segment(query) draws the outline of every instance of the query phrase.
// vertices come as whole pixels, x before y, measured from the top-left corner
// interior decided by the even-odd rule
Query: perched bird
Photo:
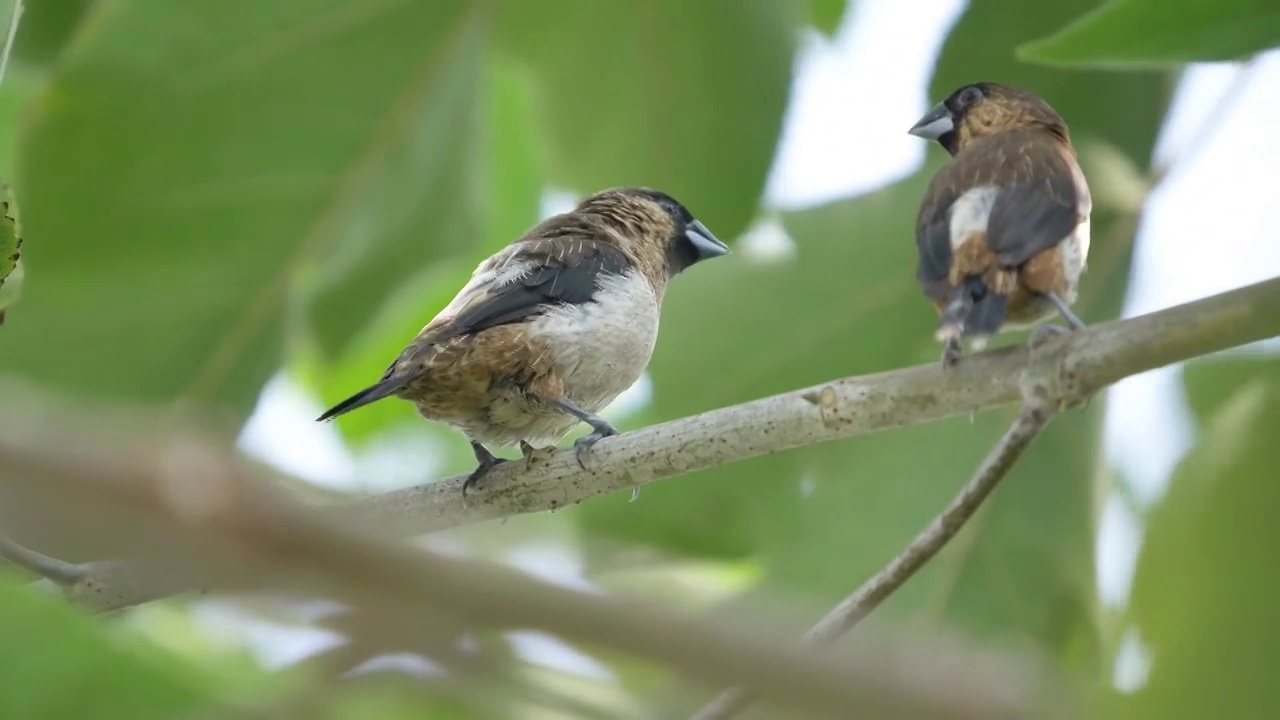
[[[464,483],[463,493],[503,460],[485,446],[519,444],[527,461],[537,446],[555,444],[581,421],[593,429],[574,443],[578,464],[596,441],[619,432],[596,414],[636,381],[648,363],[655,344],[665,286],[671,278],[696,262],[725,254],[729,249],[680,203],[663,192],[645,188],[616,188],[590,195],[569,212],[550,217],[483,262],[453,300],[424,327],[376,383],[334,406],[317,419],[322,422],[391,395],[413,402],[422,416],[457,428],[470,440],[478,465]]]
[[[933,177],[921,204],[916,227],[918,257],[917,280],[940,314],[935,337],[944,344],[943,367],[953,365],[961,356],[961,338],[967,338],[972,349],[982,349],[989,337],[1001,331],[1025,328],[1059,313],[1073,330],[1085,327],[1069,308],[1076,301],[1078,282],[1085,268],[1090,242],[1091,196],[1063,120],[1044,100],[1026,90],[991,82],[980,82],[961,87],[923,116],[908,133],[939,143],[954,159]],[[1040,332],[1061,333],[1065,328],[1046,324],[1033,332],[1033,343]]]

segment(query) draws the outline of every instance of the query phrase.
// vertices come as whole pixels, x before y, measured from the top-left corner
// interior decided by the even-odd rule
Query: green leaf
[[[914,218],[928,179],[944,160],[945,152],[930,146],[928,165],[910,178],[874,193],[783,217],[797,248],[794,259],[768,264],[743,252],[692,269],[672,283],[664,302],[662,331],[653,362],[654,403],[644,422],[670,419],[836,378],[937,361],[940,349],[931,334],[937,318],[915,282]],[[803,597],[832,605],[890,560],[963,484],[1013,416],[1009,410],[775,454],[649,486],[634,504],[624,494],[585,504],[575,511],[585,534],[621,543],[643,544],[677,557],[755,558],[766,570],[761,594]],[[1056,419],[961,537],[886,606],[881,617],[950,625],[999,641],[1029,641],[1088,674],[1101,668],[1092,543],[1101,402]],[[1023,38],[1047,30],[1087,5],[1087,0],[1050,6],[1004,0],[972,4],[945,44],[930,94],[936,100],[964,82],[995,77],[1050,91],[1079,139],[1107,138],[1144,167],[1167,100],[1163,77],[1071,72],[1016,65],[1010,48]],[[1133,218],[1098,209],[1093,216],[1094,249],[1076,309],[1086,322],[1102,322],[1118,315],[1128,277]],[[593,542],[591,567],[608,569],[614,554]],[[733,317],[739,330],[708,328]],[[1020,342],[1016,334],[997,343]]]
[[[92,0],[60,0],[56,3],[39,0],[25,0],[20,32],[16,38],[14,49],[14,59],[23,65],[38,66],[51,65],[59,58],[77,27],[89,13]]]
[[[22,244],[22,240],[17,208],[11,189],[8,185],[0,183],[0,324],[3,323],[6,311],[16,300],[21,277],[20,272],[12,287],[8,287],[8,281],[18,268]]]
[[[503,57],[490,55],[485,70],[485,97],[482,160],[475,175],[483,185],[476,194],[485,208],[480,214],[483,239],[466,255],[456,255],[419,268],[416,276],[388,295],[378,311],[369,313],[347,339],[347,350],[336,359],[322,358],[322,368],[304,369],[302,374],[326,403],[336,402],[372,382],[420,330],[465,283],[474,267],[486,256],[519,236],[538,221],[543,183],[542,167],[536,155],[537,143],[529,119],[532,100],[530,84],[522,69]],[[424,422],[409,403],[392,400],[340,417],[335,424],[348,442],[361,446],[393,427],[408,424],[421,428]]]
[[[210,706],[210,700],[194,670],[131,634],[106,631],[55,596],[39,594],[20,586],[11,576],[0,577],[0,660],[0,717],[39,720],[148,720],[181,716]]]
[[[0,324],[4,323],[6,311],[14,305],[20,296],[25,274],[25,268],[20,258],[23,242],[23,231],[12,187],[6,182],[0,180],[0,195],[5,206],[0,213]],[[12,177],[14,136],[21,112],[37,87],[37,83],[30,74],[11,68],[5,71],[3,89],[0,93],[0,175],[0,177]],[[2,10],[0,17],[5,17]]]
[[[1275,624],[1275,598],[1280,592],[1280,577],[1274,572],[1274,549],[1280,541],[1276,518],[1280,510],[1280,485],[1274,481],[1280,450],[1275,440],[1280,430],[1280,364],[1274,358],[1200,361],[1187,366],[1186,381],[1201,420],[1202,436],[1175,472],[1167,496],[1151,514],[1136,571],[1129,618],[1154,660],[1146,686],[1131,698],[1113,698],[1112,718],[1268,717],[1274,711],[1273,672],[1280,659],[1280,627]]]
[[[1270,0],[1223,0],[1219,2],[1202,2],[1198,0],[1113,0],[1105,5],[1084,15],[1052,34],[1018,47],[1019,57],[1035,62],[1086,67],[1119,68],[1146,68],[1175,66],[1183,63],[1238,60],[1280,44],[1280,5]]]
[[[809,0],[810,12],[810,21],[816,29],[828,36],[832,35],[838,27],[840,22],[847,11],[847,0]]]
[[[382,193],[395,178],[410,177],[414,185],[391,199],[415,208],[435,171],[411,174],[402,160],[434,149],[418,132],[425,126],[455,128],[432,102],[463,97],[456,84],[467,77],[483,34],[483,16],[462,0],[416,3],[273,0],[233,14],[219,1],[97,3],[33,108],[22,136],[19,175],[27,236],[39,239],[24,257],[31,280],[24,294],[23,313],[7,325],[5,368],[82,395],[160,401],[184,397],[248,414],[265,379],[280,365],[285,312],[301,272],[332,267],[332,253],[350,253],[355,233],[405,232],[406,212],[388,212]],[[424,237],[423,260],[430,249],[457,238]],[[374,307],[381,298],[351,295],[348,301]]]
[[[627,3],[504,3],[499,25],[502,48],[529,66],[534,83],[538,126],[546,136],[552,182],[584,193],[619,185],[650,185],[674,194],[722,238],[732,238],[748,226],[764,188],[788,96],[793,51],[804,8],[800,0],[653,0]]]
[[[388,152],[375,178],[371,178],[346,220],[343,242],[321,266],[320,289],[309,299],[312,336],[323,358],[333,358],[345,353],[360,328],[393,291],[428,264],[474,249],[482,234],[480,226],[486,195],[480,174],[483,110],[483,35],[474,26],[453,47],[443,32],[422,39],[438,47],[440,54],[432,64],[431,90],[416,101],[415,117],[398,147]]]
[[[371,315],[352,342],[350,351],[337,361],[320,365],[311,358],[303,358],[294,368],[303,384],[317,390],[326,407],[375,382],[385,368],[439,309],[444,307],[470,275],[474,262],[456,258],[449,261],[435,263],[392,295],[377,314]],[[440,437],[458,436],[444,425],[425,423],[410,403],[393,399],[376,403],[334,421],[344,439],[355,447],[364,446],[396,426],[413,426],[417,431]]]

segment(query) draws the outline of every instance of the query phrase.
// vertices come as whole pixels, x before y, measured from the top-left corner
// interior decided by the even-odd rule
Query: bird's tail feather
[[[317,422],[323,422],[387,397],[406,386],[411,378],[407,376],[391,376],[382,380],[377,383],[362,390],[335,405],[317,418]]]
[[[984,338],[997,332],[1004,323],[1008,305],[1008,296],[992,291],[980,277],[968,277],[953,290],[941,314],[935,335],[938,340],[944,342],[958,340],[962,337]]]

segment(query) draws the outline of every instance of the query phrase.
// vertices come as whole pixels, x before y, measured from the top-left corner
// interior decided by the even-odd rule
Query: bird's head
[[[1004,84],[989,82],[979,82],[963,86],[936,105],[907,132],[927,140],[935,140],[953,156],[974,140],[1011,130],[1039,128],[1060,136],[1064,141],[1068,139],[1068,130],[1064,121],[1048,103],[1032,92]]]
[[[610,231],[610,235],[646,270],[663,275],[662,280],[668,279],[697,262],[723,255],[730,250],[681,203],[666,193],[648,188],[624,187],[605,190],[587,197],[578,204],[575,212],[595,216]]]

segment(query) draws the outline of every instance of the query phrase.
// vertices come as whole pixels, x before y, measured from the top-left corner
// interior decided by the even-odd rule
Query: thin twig
[[[0,81],[4,80],[3,79],[14,44],[19,22],[24,10],[23,0],[12,0],[13,6],[3,47],[0,51]]]
[[[334,508],[335,513],[392,536],[406,537],[513,515],[557,510],[596,496],[769,453],[972,413],[1020,401],[1019,378],[1030,371],[1052,387],[1052,400],[1070,404],[1082,400],[1126,377],[1195,357],[1280,335],[1280,282],[1277,278],[1134,318],[1093,325],[1086,330],[1046,340],[1034,364],[1025,345],[1013,345],[968,356],[961,365],[944,374],[936,363],[882,373],[843,379],[643,428],[595,444],[587,471],[579,468],[571,452],[558,451],[528,467],[521,461],[499,464],[464,504],[460,490],[466,474],[371,497]],[[155,583],[137,578],[137,563],[123,561],[98,564],[87,576],[94,590],[77,596],[88,610],[109,612],[165,597],[177,591],[174,577],[155,574]]]
[[[87,571],[83,566],[67,562],[41,554],[17,543],[7,536],[0,533],[0,557],[14,564],[40,576],[59,586],[67,587],[81,581],[85,576]]]
[[[1036,400],[1026,402],[1019,415],[985,458],[969,481],[942,511],[885,567],[870,578],[812,627],[801,639],[801,645],[812,646],[829,644],[850,630],[906,582],[956,536],[1057,412],[1055,408]],[[692,716],[693,720],[726,720],[746,709],[755,699],[748,688],[737,687],[725,691]]]

